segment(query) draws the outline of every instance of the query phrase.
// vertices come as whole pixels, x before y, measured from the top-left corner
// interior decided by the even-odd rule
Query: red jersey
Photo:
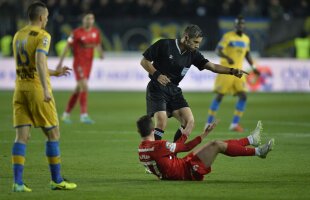
[[[74,61],[73,66],[76,67],[80,65],[83,67],[91,67],[92,62],[94,53],[94,49],[101,41],[100,36],[100,32],[97,28],[93,27],[88,31],[84,28],[83,27],[79,27],[73,31],[72,35],[68,38],[68,42],[71,46],[73,50]]]
[[[185,143],[187,136],[183,134],[179,140],[174,143],[169,142],[164,140],[148,141],[142,141],[140,145],[138,150],[140,162],[146,167],[155,175],[160,179],[173,180],[203,180],[203,175],[210,172],[210,168],[206,168],[199,158],[191,153],[183,158],[178,158],[175,153],[182,152],[187,152],[191,150],[201,142],[201,137],[199,136],[195,138],[187,143]]]

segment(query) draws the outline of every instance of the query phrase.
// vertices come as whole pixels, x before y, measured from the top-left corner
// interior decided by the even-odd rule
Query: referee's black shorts
[[[160,111],[166,111],[168,116],[171,117],[173,111],[186,107],[190,107],[189,106],[187,102],[183,96],[181,88],[173,84],[169,83],[168,85],[164,86],[159,83],[154,81],[150,81],[147,86],[146,98],[147,104],[147,115],[152,116],[157,112]]]

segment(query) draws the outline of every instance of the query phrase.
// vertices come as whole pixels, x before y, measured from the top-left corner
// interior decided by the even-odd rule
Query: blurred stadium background
[[[102,44],[106,52],[106,61],[95,61],[91,81],[90,88],[100,90],[144,90],[143,84],[149,79],[139,65],[141,54],[149,45],[160,38],[172,38],[179,37],[186,25],[190,23],[198,24],[203,30],[206,36],[200,50],[204,52],[206,57],[214,62],[218,62],[218,57],[214,54],[214,50],[223,33],[233,28],[233,20],[238,14],[242,14],[246,19],[246,33],[251,37],[251,50],[254,55],[258,68],[262,71],[262,76],[258,79],[254,76],[248,76],[249,89],[256,91],[309,91],[310,70],[308,61],[310,56],[310,4],[308,0],[291,1],[287,0],[148,0],[42,0],[48,5],[50,14],[47,30],[52,34],[52,42],[49,54],[49,60],[50,66],[55,66],[58,62],[58,57],[66,44],[66,40],[72,30],[81,24],[82,15],[92,11],[96,17],[96,26],[100,28],[102,35]],[[26,9],[31,0],[0,0],[0,20],[1,55],[0,78],[1,84],[0,89],[12,89],[14,85],[14,68],[5,67],[13,63],[11,41],[16,30],[27,24]],[[199,73],[192,68],[183,85],[184,90],[210,91],[213,86],[214,75],[210,73]],[[74,85],[73,76],[54,83],[54,89],[71,89]],[[64,62],[69,66],[73,65],[70,57]]]
[[[262,56],[267,57],[294,57],[295,53],[294,38],[309,36],[310,30],[310,18],[308,18],[310,11],[309,0],[299,0],[295,1],[287,0],[178,0],[42,0],[48,5],[50,14],[49,21],[47,29],[53,37],[53,43],[50,54],[51,56],[59,54],[58,44],[63,40],[66,40],[71,30],[79,25],[83,14],[88,12],[92,12],[96,15],[97,26],[101,29],[103,38],[103,45],[107,51],[119,52],[126,51],[140,51],[144,49],[153,41],[161,37],[176,37],[183,29],[186,24],[193,23],[200,25],[206,33],[206,39],[201,49],[205,51],[213,51],[223,32],[233,27],[229,20],[240,14],[247,18],[247,32],[251,38],[251,48]],[[3,41],[2,46],[2,55],[10,55],[6,50],[4,36],[13,35],[17,29],[25,25],[26,13],[26,9],[31,0],[0,0],[0,12],[1,26],[0,35]]]
[[[17,30],[26,24],[26,9],[31,0],[0,0],[0,103],[0,199],[147,199],[239,199],[243,198],[252,199],[309,199],[310,183],[309,157],[310,129],[310,6],[309,0],[123,0],[43,0],[49,7],[50,15],[47,30],[51,33],[52,43],[49,55],[49,65],[52,69],[59,61],[58,56],[62,50],[71,31],[78,26],[84,13],[93,12],[96,17],[96,26],[100,28],[102,35],[102,44],[106,52],[104,60],[95,59],[90,82],[90,89],[94,90],[89,97],[89,112],[97,123],[91,126],[78,123],[78,108],[73,113],[73,124],[69,125],[61,123],[62,139],[61,145],[64,174],[79,185],[78,191],[56,193],[48,190],[49,175],[43,152],[43,137],[40,130],[34,129],[27,153],[25,172],[26,183],[34,189],[33,194],[21,195],[11,194],[10,189],[12,181],[10,158],[11,145],[14,138],[11,103],[15,77],[15,69],[11,45],[12,37]],[[253,74],[248,75],[249,99],[242,123],[247,130],[251,130],[259,119],[263,120],[266,133],[277,140],[276,149],[267,160],[253,159],[235,159],[219,157],[214,166],[214,170],[203,183],[175,182],[158,182],[155,178],[145,174],[138,161],[136,152],[139,140],[136,134],[135,120],[145,112],[145,89],[148,78],[145,72],[139,64],[143,50],[159,38],[172,38],[179,37],[185,26],[190,23],[198,24],[203,30],[206,36],[201,47],[204,56],[216,63],[220,59],[215,55],[214,50],[223,33],[233,28],[233,19],[240,13],[246,18],[246,33],[251,37],[251,47],[258,68],[262,75],[259,79]],[[193,68],[181,84],[196,119],[196,127],[192,136],[198,135],[203,126],[207,111],[213,97],[212,91],[214,74],[206,71],[200,72]],[[236,138],[240,135],[227,132],[236,99],[232,97],[226,97],[219,112],[221,123],[210,138]],[[63,111],[75,82],[72,76],[52,80],[59,115]],[[169,120],[165,138],[170,140],[179,124],[174,120]],[[70,54],[64,63],[69,66],[73,65]]]

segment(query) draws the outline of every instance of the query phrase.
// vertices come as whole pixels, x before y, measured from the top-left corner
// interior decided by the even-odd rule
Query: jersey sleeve
[[[182,134],[180,138],[175,142],[177,143],[185,143],[188,137],[184,134]]]
[[[158,58],[160,50],[160,49],[164,47],[164,40],[160,39],[162,40],[159,40],[149,47],[143,54],[143,55],[147,60],[152,62],[153,61],[157,58]]]
[[[38,44],[36,50],[37,52],[41,52],[45,54],[46,55],[48,55],[49,50],[50,46],[51,38],[50,34],[46,32],[45,32],[40,36],[39,36],[38,40]]]
[[[174,153],[176,147],[176,143],[169,142],[165,140],[160,140],[159,142],[158,140],[156,147],[155,145],[155,149],[154,152],[158,152],[154,155],[157,157],[168,156],[172,154],[173,153]]]
[[[190,141],[184,144],[184,143],[179,142],[173,143],[166,141],[165,146],[171,153],[186,152],[187,152],[191,150],[199,144],[201,143],[201,138],[202,137],[198,136],[197,137]]]
[[[205,58],[204,57],[199,51],[196,51],[193,58],[193,65],[197,67],[200,71],[204,69],[204,65],[210,61]]]

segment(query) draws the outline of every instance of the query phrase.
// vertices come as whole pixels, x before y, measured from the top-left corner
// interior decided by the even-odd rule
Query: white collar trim
[[[176,42],[176,46],[178,50],[181,55],[185,53],[187,51],[185,51],[182,53],[179,47],[177,39],[174,41]]]

